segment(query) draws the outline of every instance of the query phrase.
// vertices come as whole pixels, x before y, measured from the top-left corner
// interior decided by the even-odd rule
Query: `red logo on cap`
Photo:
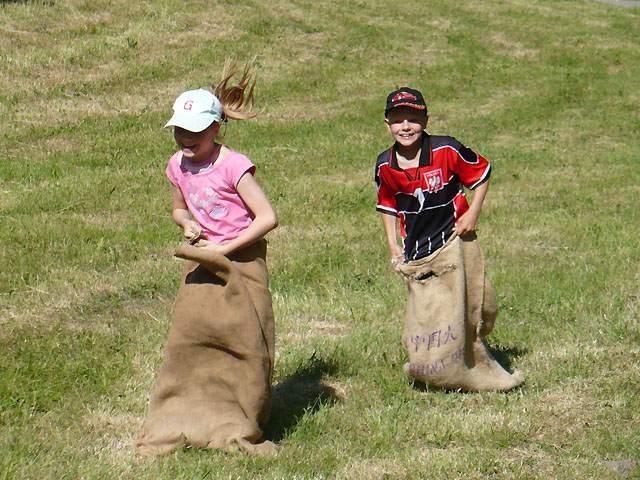
[[[397,94],[392,98],[392,102],[395,102],[403,100],[416,101],[417,101],[417,97],[414,95],[410,93],[406,92],[401,92]]]
[[[190,111],[192,110],[193,102],[192,100],[189,100],[185,102],[183,108],[185,110]]]

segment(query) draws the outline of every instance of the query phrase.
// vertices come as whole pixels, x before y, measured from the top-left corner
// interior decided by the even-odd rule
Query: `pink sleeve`
[[[242,154],[233,151],[226,160],[226,168],[227,178],[230,184],[235,188],[243,175],[248,172],[253,175],[255,172],[256,168],[249,158]]]
[[[176,186],[178,186],[179,182],[177,174],[178,167],[178,161],[179,151],[170,158],[166,168],[166,175],[171,183]]]

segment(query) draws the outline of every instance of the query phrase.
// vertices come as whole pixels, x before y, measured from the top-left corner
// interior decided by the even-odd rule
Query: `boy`
[[[495,292],[485,275],[483,256],[475,236],[477,223],[488,188],[491,166],[485,158],[466,147],[452,137],[430,135],[425,131],[428,119],[427,106],[420,91],[403,87],[388,94],[385,111],[385,124],[395,143],[377,157],[375,172],[377,191],[377,209],[381,215],[393,267],[405,280],[409,293],[403,340],[409,356],[405,371],[411,376],[432,386],[471,391],[511,389],[523,382],[520,374],[510,374],[497,363],[486,348],[483,339],[492,329],[497,313]],[[467,202],[464,187],[475,190],[471,205]],[[398,220],[404,247],[398,244],[396,231]]]
[[[389,251],[394,265],[400,261],[416,260],[429,255],[444,245],[454,232],[461,237],[473,235],[476,230],[478,218],[487,192],[491,166],[483,156],[477,154],[451,137],[430,135],[425,131],[428,120],[427,106],[420,91],[404,87],[390,93],[387,98],[384,121],[390,134],[395,141],[394,145],[379,155],[376,164],[375,177],[378,193],[377,209],[381,214]],[[471,206],[467,203],[463,186],[475,190]],[[400,223],[400,231],[404,246],[403,250],[398,244],[396,233],[397,218]]]

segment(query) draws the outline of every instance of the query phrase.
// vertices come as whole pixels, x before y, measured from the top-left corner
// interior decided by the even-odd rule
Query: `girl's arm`
[[[475,232],[477,228],[477,222],[488,190],[489,180],[486,181],[486,182],[478,186],[474,191],[471,204],[468,211],[463,214],[456,223],[455,230],[458,235],[463,236]]]
[[[182,228],[184,237],[188,239],[197,238],[201,233],[201,229],[198,223],[193,220],[192,219],[182,193],[179,188],[172,184],[172,201],[173,205],[172,214],[172,218],[177,225]]]
[[[277,215],[269,200],[251,173],[247,172],[239,180],[236,188],[239,195],[253,214],[254,218],[253,222],[234,239],[223,244],[216,244],[212,242],[202,240],[196,245],[207,248],[211,248],[224,255],[228,255],[234,252],[252,244],[264,237],[267,233],[277,227],[278,223]]]

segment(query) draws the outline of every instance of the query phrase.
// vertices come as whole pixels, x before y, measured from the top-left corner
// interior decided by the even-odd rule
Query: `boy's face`
[[[422,133],[426,127],[427,121],[426,111],[403,106],[394,109],[390,111],[385,119],[385,123],[391,135],[398,144],[404,147],[409,147],[421,139]]]

